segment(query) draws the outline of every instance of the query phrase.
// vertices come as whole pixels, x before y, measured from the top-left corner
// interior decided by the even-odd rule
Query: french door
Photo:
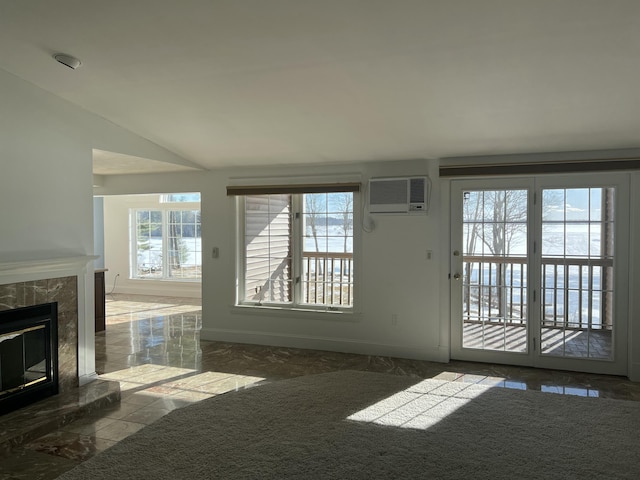
[[[459,359],[623,375],[627,373],[628,252],[628,185],[624,175],[570,176],[485,180],[459,180],[451,182],[451,357]]]

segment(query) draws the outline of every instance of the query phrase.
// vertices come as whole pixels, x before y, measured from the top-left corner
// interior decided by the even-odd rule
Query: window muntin
[[[133,211],[132,217],[134,221],[133,230],[134,234],[131,277],[142,279],[201,280],[201,217],[200,210],[190,209],[138,209]]]
[[[240,221],[243,231],[239,304],[271,304],[282,306],[308,308],[353,308],[354,286],[353,249],[354,194],[350,192],[339,193],[246,195],[241,197]]]

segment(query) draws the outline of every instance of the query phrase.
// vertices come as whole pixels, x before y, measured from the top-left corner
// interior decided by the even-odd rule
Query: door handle
[[[461,276],[461,274],[457,273],[456,272],[453,276],[454,280],[460,280]]]

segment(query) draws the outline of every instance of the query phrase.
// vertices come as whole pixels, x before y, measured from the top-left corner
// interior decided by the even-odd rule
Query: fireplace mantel
[[[98,259],[98,256],[88,255],[81,255],[79,256],[72,256],[56,257],[40,259],[34,259],[19,261],[4,261],[0,260],[0,284],[12,283],[22,281],[36,280],[48,278],[70,272],[83,271],[90,261]]]

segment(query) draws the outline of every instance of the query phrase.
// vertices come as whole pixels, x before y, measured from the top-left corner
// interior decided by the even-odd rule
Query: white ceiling
[[[296,164],[639,147],[640,139],[640,0],[109,0],[0,0],[0,68],[128,129],[205,168],[270,164]],[[126,172],[136,160],[115,155],[110,169],[108,154],[100,161],[109,174]],[[50,55],[60,51],[80,58],[84,64],[76,72],[55,62]]]

